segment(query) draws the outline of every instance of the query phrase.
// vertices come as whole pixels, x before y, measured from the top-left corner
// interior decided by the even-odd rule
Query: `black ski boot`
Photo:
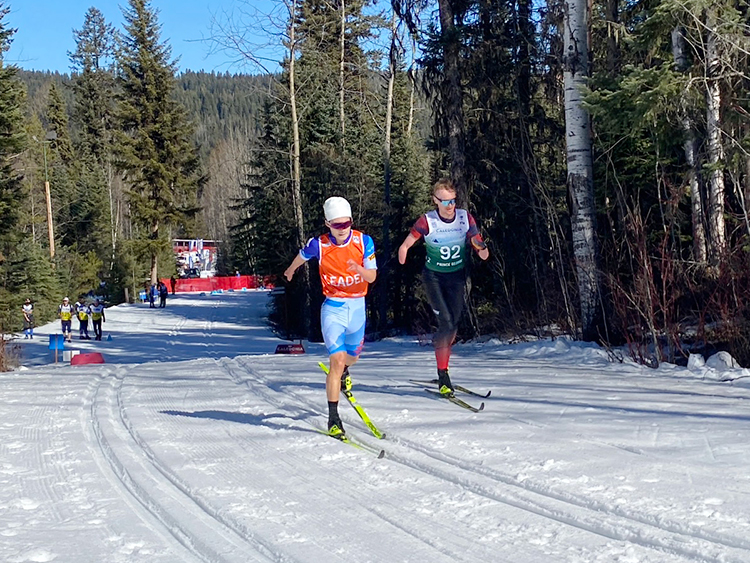
[[[438,388],[440,393],[445,396],[454,396],[454,389],[451,382],[449,375],[448,369],[438,369]]]

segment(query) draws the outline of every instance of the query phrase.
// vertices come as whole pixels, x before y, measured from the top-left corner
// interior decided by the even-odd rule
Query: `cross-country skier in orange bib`
[[[325,381],[329,412],[328,428],[331,435],[340,436],[345,433],[338,411],[338,404],[342,383],[350,386],[348,368],[358,360],[364,341],[366,316],[365,299],[369,285],[378,277],[374,243],[371,237],[352,228],[352,214],[349,202],[341,197],[331,197],[324,202],[325,223],[330,232],[309,240],[284,273],[287,280],[291,281],[297,269],[312,257],[318,259],[323,292],[326,298],[321,309],[321,326],[325,344],[330,356],[330,370]]]
[[[482,260],[488,260],[489,253],[474,219],[468,211],[456,207],[456,190],[451,181],[443,179],[434,184],[432,199],[437,209],[419,217],[400,247],[398,253],[399,264],[405,264],[408,251],[420,238],[424,237],[427,254],[423,278],[427,299],[437,318],[438,328],[433,338],[437,366],[439,391],[444,395],[453,395],[454,389],[449,376],[448,368],[452,345],[457,333],[458,323],[466,302],[467,261],[466,248],[468,242]]]

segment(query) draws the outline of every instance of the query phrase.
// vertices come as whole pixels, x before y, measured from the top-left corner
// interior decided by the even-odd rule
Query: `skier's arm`
[[[399,248],[398,253],[398,259],[400,264],[405,264],[407,256],[408,251],[419,239],[410,232],[405,239]]]
[[[296,271],[300,266],[306,262],[305,258],[298,254],[283,274],[287,280],[287,281],[291,281]]]
[[[479,257],[483,260],[487,260],[489,256],[489,251],[487,247],[480,234],[478,234],[470,238],[471,245],[474,249]]]
[[[314,257],[320,258],[320,244],[317,237],[310,238],[305,246],[300,250],[298,254],[283,274],[288,281],[291,281],[296,270],[307,261]]]
[[[489,251],[486,244],[483,239],[475,220],[471,214],[468,214],[469,224],[469,230],[467,233],[467,237],[471,245],[477,254],[483,261],[488,259],[489,255]]]
[[[356,263],[353,259],[348,259],[348,270],[358,273],[368,283],[373,283],[377,277],[377,269],[368,269],[361,265]]]
[[[377,263],[374,242],[370,236],[365,234],[363,238],[364,249],[362,262],[359,263],[353,259],[348,259],[348,270],[355,272],[361,276],[368,284],[374,282],[377,277]]]

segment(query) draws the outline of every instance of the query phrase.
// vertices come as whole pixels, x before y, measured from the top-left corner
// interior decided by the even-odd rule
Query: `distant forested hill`
[[[184,106],[195,124],[196,138],[202,158],[206,158],[212,149],[222,141],[243,139],[251,142],[255,139],[260,128],[259,118],[265,97],[269,88],[270,77],[232,74],[222,74],[190,71],[178,76],[175,96]],[[45,123],[44,113],[47,102],[47,92],[51,83],[55,83],[62,95],[70,116],[73,102],[73,93],[70,87],[71,75],[57,72],[29,71],[21,70],[19,76],[27,88],[29,109]]]

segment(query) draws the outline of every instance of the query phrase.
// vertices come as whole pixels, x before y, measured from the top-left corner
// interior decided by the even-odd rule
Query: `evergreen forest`
[[[178,72],[170,45],[161,39],[157,1],[127,0],[121,30],[110,24],[94,6],[80,16],[69,73],[23,71],[3,59],[15,33],[10,3],[0,2],[0,330],[18,331],[24,298],[34,300],[38,323],[55,317],[61,297],[103,290],[112,305],[133,297],[144,284],[176,273],[170,240],[176,237],[221,240],[219,274],[272,274],[284,288],[271,318],[286,337],[319,339],[320,280],[313,260],[288,283],[281,274],[309,238],[324,233],[323,201],[334,194],[351,201],[354,226],[375,239],[379,274],[368,295],[368,338],[431,333],[435,323],[421,283],[425,245],[417,243],[402,266],[395,253],[419,216],[435,207],[431,194],[435,181],[446,178],[456,187],[458,204],[474,216],[491,255],[486,262],[471,256],[470,291],[458,338],[542,338],[566,335],[608,346],[615,361],[623,344],[632,358],[648,366],[685,361],[692,351],[728,350],[742,365],[750,365],[750,79],[750,8],[744,0],[555,1],[499,0],[274,0],[272,15],[240,10],[212,24],[212,47],[243,63],[247,73]],[[269,64],[248,30],[275,43],[280,60]]]

